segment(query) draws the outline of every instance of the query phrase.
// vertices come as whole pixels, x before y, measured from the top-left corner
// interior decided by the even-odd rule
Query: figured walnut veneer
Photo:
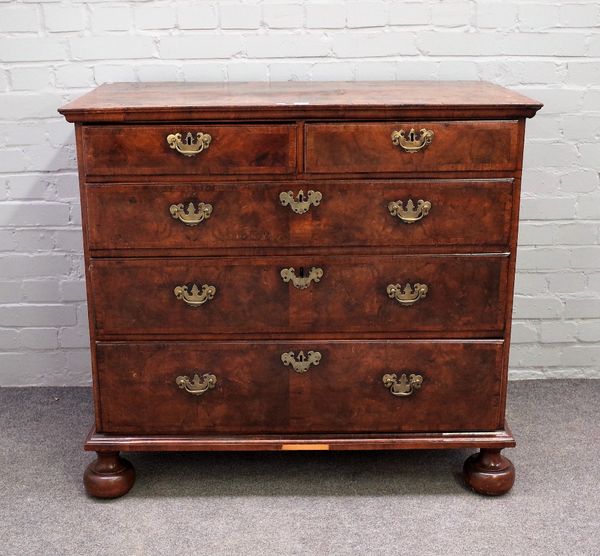
[[[464,464],[467,486],[483,494],[502,494],[512,487],[515,467],[499,452],[515,443],[504,416],[525,118],[533,116],[541,104],[490,83],[460,82],[366,83],[115,84],[102,86],[59,110],[76,127],[91,338],[96,422],[84,447],[99,453],[83,477],[87,492],[95,497],[123,496],[133,485],[135,472],[119,451],[482,448]]]

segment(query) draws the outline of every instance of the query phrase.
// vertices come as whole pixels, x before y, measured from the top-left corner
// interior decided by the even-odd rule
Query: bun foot
[[[91,496],[99,498],[116,498],[124,495],[131,489],[135,481],[135,472],[131,463],[119,456],[119,452],[97,452],[97,459],[88,465],[84,473],[83,481],[86,492]]]
[[[502,455],[500,449],[481,449],[480,452],[469,457],[465,462],[463,470],[465,481],[468,487],[480,494],[491,496],[498,496],[506,493],[512,488],[515,478],[515,469],[511,461]]]

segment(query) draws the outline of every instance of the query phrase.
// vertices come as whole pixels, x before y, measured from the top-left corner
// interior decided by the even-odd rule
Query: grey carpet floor
[[[128,496],[112,501],[97,501],[86,496],[81,485],[81,472],[93,456],[80,448],[92,420],[89,390],[81,388],[0,389],[0,555],[5,556],[48,555],[177,555],[182,554],[231,555],[455,555],[478,554],[523,555],[600,555],[600,381],[554,381],[511,382],[509,396],[509,417],[519,447],[505,451],[517,468],[517,480],[512,492],[501,498],[483,498],[464,489],[459,472],[469,451],[135,454],[128,456],[137,469],[138,481]]]

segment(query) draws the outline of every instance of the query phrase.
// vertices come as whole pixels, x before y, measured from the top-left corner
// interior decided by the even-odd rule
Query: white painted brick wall
[[[514,88],[547,104],[528,125],[511,370],[511,377],[600,377],[600,4],[595,0],[418,0],[262,0],[232,1],[0,0],[0,385],[88,384],[90,379],[78,192],[72,128],[56,113],[56,107],[106,81],[194,80],[223,81],[253,80],[486,79]]]

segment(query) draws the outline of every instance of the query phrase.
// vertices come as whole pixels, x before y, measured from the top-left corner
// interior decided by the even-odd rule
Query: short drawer
[[[502,342],[413,342],[399,341],[377,342],[292,342],[171,343],[98,343],[96,352],[101,414],[102,432],[141,434],[193,434],[395,432],[430,432],[492,430],[498,427],[501,382]]]
[[[92,261],[90,270],[96,327],[100,334],[164,334],[202,336],[217,334],[331,334],[342,333],[385,334],[419,332],[450,334],[500,335],[504,327],[508,256],[330,256],[306,255],[299,256],[143,259],[97,259]]]
[[[341,246],[458,246],[506,246],[509,240],[513,189],[512,180],[482,181],[384,181],[290,182],[159,185],[96,185],[87,187],[88,234],[90,249],[127,250],[132,249],[191,248]]]
[[[289,174],[295,172],[296,148],[296,129],[294,125],[275,124],[210,125],[185,123],[179,124],[175,123],[168,125],[89,126],[83,127],[83,166],[87,177],[180,175],[190,176],[256,174]]]
[[[516,121],[453,121],[443,122],[324,123],[306,125],[306,140],[305,169],[307,173],[412,173],[456,171],[511,171],[517,168],[519,157],[519,127]]]

